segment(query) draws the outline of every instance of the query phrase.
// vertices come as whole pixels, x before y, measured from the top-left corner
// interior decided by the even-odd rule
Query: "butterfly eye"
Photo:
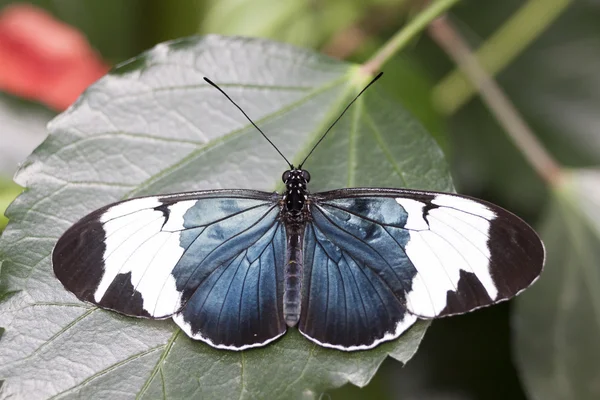
[[[289,171],[285,171],[282,176],[282,180],[284,183],[290,178],[291,174],[292,173],[288,170]]]
[[[307,183],[310,182],[310,175],[308,171],[304,170],[302,170],[302,177]]]

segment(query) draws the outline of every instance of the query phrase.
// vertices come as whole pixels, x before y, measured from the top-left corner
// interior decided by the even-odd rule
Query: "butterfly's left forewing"
[[[343,189],[311,196],[311,221],[307,224],[303,304],[299,328],[304,335],[321,344],[345,350],[352,350],[373,347],[382,341],[397,337],[419,317],[430,318],[463,313],[510,298],[529,286],[541,273],[544,260],[544,248],[536,233],[523,221],[500,207],[464,196],[440,193],[390,189]]]
[[[278,219],[280,196],[262,192],[242,190],[222,190],[132,199],[105,207],[90,214],[72,226],[59,240],[53,252],[54,271],[66,288],[76,294],[78,298],[127,315],[155,318],[173,317],[189,336],[205,341],[216,347],[236,349],[260,346],[282,335],[286,330],[281,311],[282,281],[281,272],[284,261],[285,240],[283,227]]]

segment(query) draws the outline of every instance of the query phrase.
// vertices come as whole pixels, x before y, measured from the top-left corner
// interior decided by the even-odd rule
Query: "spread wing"
[[[311,221],[306,230],[302,313],[299,330],[310,339],[325,346],[348,350],[366,349],[397,337],[415,322],[417,317],[432,318],[463,313],[508,299],[529,286],[540,275],[544,261],[544,247],[536,233],[522,220],[498,206],[463,196],[442,193],[387,189],[343,189],[311,196]]]
[[[240,349],[264,345],[282,335],[286,329],[281,310],[282,286],[282,272],[285,254],[285,231],[278,220],[279,208],[279,195],[247,190],[220,190],[131,199],[104,207],[90,214],[72,226],[58,241],[52,257],[55,274],[67,289],[81,299],[127,315],[152,318],[172,317],[188,335],[220,348]]]

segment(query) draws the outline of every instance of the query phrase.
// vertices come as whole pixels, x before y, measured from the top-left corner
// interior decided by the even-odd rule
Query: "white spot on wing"
[[[429,231],[410,232],[410,239],[406,246],[406,251],[418,272],[412,283],[412,289],[407,295],[407,304],[410,311],[422,317],[435,317],[446,307],[447,291],[456,291],[460,278],[460,270],[474,274],[481,283],[492,300],[497,299],[498,291],[490,274],[489,265],[490,252],[488,246],[490,223],[496,216],[493,211],[478,202],[451,195],[437,195],[433,202],[440,207],[429,210]]]
[[[109,223],[105,224],[104,228],[106,236],[104,259],[104,273],[94,295],[95,301],[99,303],[110,285],[119,273],[126,273],[130,271],[133,264],[125,265],[132,256],[136,261],[140,256],[138,250],[144,243],[159,232],[164,221],[162,212],[153,210],[146,210],[142,211],[138,211],[139,217],[129,224],[124,226],[119,225],[118,231],[112,231]],[[139,254],[134,258],[135,252]]]
[[[171,315],[179,309],[181,294],[176,288],[176,282],[171,272],[185,251],[179,244],[179,235],[167,232],[160,232],[142,245],[122,267],[121,273],[128,271],[132,272],[131,282],[135,289],[142,297],[144,310],[156,317],[161,317]]]
[[[476,228],[460,221],[454,218],[450,218],[445,214],[443,210],[432,210],[431,215],[430,222],[433,231],[445,239],[455,250],[461,257],[456,259],[456,267],[475,274],[485,289],[492,300],[496,299],[498,292],[490,273],[489,266],[490,251],[488,245],[489,236],[485,235],[479,230],[483,224]],[[487,231],[489,232],[489,222],[487,222],[488,227]]]
[[[446,194],[437,194],[431,203],[438,205],[438,206],[454,208],[469,213],[479,215],[489,220],[492,220],[496,218],[496,214],[486,206],[483,204],[474,200],[468,199],[463,197]]]
[[[178,231],[184,229],[184,216],[187,211],[197,203],[197,200],[190,200],[184,201],[177,202],[169,206],[169,218],[167,222],[163,228],[163,231]]]
[[[152,209],[163,204],[155,197],[147,197],[145,198],[139,198],[126,201],[117,204],[107,210],[100,218],[100,222],[105,222],[115,218],[121,217],[133,213],[138,212],[145,209]]]
[[[490,223],[487,219],[451,208],[445,207],[441,207],[436,209],[430,210],[430,214],[448,221],[448,223],[453,225],[460,231],[466,231],[470,235],[477,236],[477,232],[484,236],[486,241],[489,234]]]
[[[404,228],[412,230],[425,230],[429,228],[428,223],[423,218],[423,209],[425,206],[425,204],[416,200],[407,198],[396,198],[396,202],[403,207],[407,214],[407,220]]]
[[[125,227],[135,225],[139,227],[143,224],[148,222],[148,218],[155,218],[158,214],[152,209],[148,209],[137,212],[129,214],[116,218],[109,220],[103,224],[103,228],[105,232],[106,238],[111,237],[119,234],[118,232],[125,228]]]
[[[95,301],[100,302],[113,281],[121,274],[131,273],[131,284],[142,297],[144,310],[153,316],[160,317],[170,315],[179,310],[181,293],[177,291],[175,279],[171,273],[184,251],[179,242],[180,235],[178,231],[183,228],[183,215],[197,201],[181,201],[170,206],[169,220],[166,225],[163,212],[153,208],[162,205],[156,198],[144,198],[129,201],[110,208],[101,218],[105,232],[104,273],[94,294]],[[167,232],[167,228],[176,232]]]
[[[412,283],[412,288],[407,297],[407,304],[411,312],[420,316],[433,317],[439,314],[446,306],[447,291],[455,291],[460,277],[458,268],[455,266],[448,268],[456,259],[454,254],[445,254],[441,251],[441,257],[446,258],[447,262],[442,263],[440,256],[437,251],[433,250],[438,244],[431,240],[431,235],[424,235],[432,232],[419,232],[411,231],[410,239],[405,248],[407,254],[417,271],[417,275]],[[444,247],[440,250],[448,250]]]

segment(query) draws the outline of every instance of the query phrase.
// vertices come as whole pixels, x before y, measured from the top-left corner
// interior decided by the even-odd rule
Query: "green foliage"
[[[1,278],[0,326],[6,329],[0,344],[0,379],[5,380],[3,395],[23,396],[33,390],[41,397],[59,394],[80,397],[102,397],[117,392],[126,397],[165,398],[265,398],[318,397],[321,392],[350,382],[361,387],[369,381],[387,354],[405,363],[415,352],[429,323],[419,322],[399,339],[369,351],[348,353],[317,347],[292,329],[279,341],[264,348],[237,353],[213,349],[203,343],[190,340],[170,321],[152,321],[128,318],[81,303],[63,289],[51,270],[50,255],[58,236],[77,219],[102,205],[132,196],[224,187],[272,190],[279,186],[285,164],[275,151],[218,91],[203,82],[206,75],[223,87],[247,111],[292,162],[298,163],[367,79],[356,65],[336,61],[312,52],[263,40],[235,39],[211,36],[162,44],[121,67],[91,87],[74,106],[55,119],[49,126],[51,135],[25,162],[15,179],[29,189],[14,202],[7,212],[12,221],[0,240]],[[361,97],[305,164],[313,176],[312,191],[350,186],[382,186],[424,188],[449,191],[453,189],[443,156],[432,137],[398,104],[376,86]]]
[[[541,221],[536,225],[548,251],[546,267],[539,281],[516,300],[512,315],[513,359],[522,379],[524,390],[532,399],[598,399],[597,377],[600,370],[598,341],[599,301],[596,294],[600,292],[598,253],[598,215],[584,210],[590,210],[589,202],[598,197],[596,188],[600,187],[600,175],[581,170],[567,171],[567,182],[560,188],[548,188],[530,168],[520,152],[506,137],[486,108],[476,99],[451,119],[455,155],[453,170],[459,189],[481,196],[486,196],[534,222],[537,216]],[[497,78],[521,113],[553,156],[563,165],[573,168],[596,168],[600,159],[600,120],[596,111],[600,105],[598,91],[589,89],[598,85],[596,69],[598,54],[592,50],[600,44],[600,29],[596,22],[600,14],[598,4],[574,2],[556,23],[546,28],[545,33]],[[483,7],[472,6],[458,9],[460,18],[480,35],[489,36],[494,27],[503,26],[511,10],[518,10],[521,3],[512,1]],[[470,30],[468,37],[472,39],[475,34]]]
[[[5,180],[0,176],[0,210],[5,210],[7,207],[22,190],[20,186],[17,185],[11,181]],[[0,234],[7,224],[8,220],[3,214],[0,214]]]
[[[17,2],[13,0],[0,0],[0,8],[16,3],[25,3],[40,7],[47,10],[59,19],[70,25],[82,30],[95,48],[101,52],[104,58],[111,61],[123,59],[132,55],[132,50],[140,50],[145,37],[138,27],[143,21],[137,21],[138,16],[146,18],[144,6],[149,0],[104,0],[100,2],[73,0],[30,0],[26,2]]]
[[[324,40],[353,22],[365,12],[372,1],[342,0],[332,0],[320,2],[298,1],[287,2],[283,1],[259,0],[212,0],[204,17],[201,33],[214,33],[271,38],[302,46],[315,47],[322,45]]]
[[[528,388],[533,396],[545,399],[591,399],[600,397],[600,388],[597,383],[600,354],[600,292],[600,271],[597,264],[600,259],[600,170],[574,170],[568,174],[562,186],[554,192],[554,201],[547,214],[541,232],[548,252],[547,263],[542,279],[517,302],[515,325],[517,329],[515,355]]]
[[[185,58],[175,61],[185,65],[167,80],[162,73],[173,66],[152,64],[155,56],[136,59],[93,88],[73,110],[53,124],[53,135],[24,165],[18,181],[31,189],[8,211],[13,221],[1,241],[0,262],[6,257],[0,277],[0,326],[9,327],[0,339],[0,396],[35,386],[54,393],[66,390],[65,397],[88,397],[105,387],[136,394],[147,383],[145,395],[161,395],[161,381],[181,375],[208,394],[227,389],[237,396],[270,395],[257,389],[256,374],[241,375],[251,365],[273,375],[265,387],[280,395],[286,385],[306,387],[315,392],[349,381],[364,385],[388,349],[405,349],[399,360],[409,359],[425,325],[409,332],[412,337],[368,353],[373,367],[340,358],[323,362],[332,352],[316,348],[308,363],[307,342],[293,332],[266,351],[248,352],[249,358],[211,350],[178,335],[165,359],[161,358],[176,328],[169,322],[134,321],[89,308],[67,295],[52,274],[48,258],[56,238],[74,219],[107,202],[132,195],[213,187],[250,187],[249,176],[256,177],[254,188],[276,189],[283,164],[274,152],[221,97],[204,89],[202,81],[181,91],[151,90],[156,86],[186,86],[191,71],[200,64]],[[461,192],[491,200],[534,222],[544,214],[541,231],[548,251],[548,263],[542,278],[513,306],[514,360],[530,398],[597,398],[597,300],[597,217],[580,212],[593,191],[581,191],[582,179],[600,188],[600,178],[576,171],[561,189],[547,188],[476,96],[450,117],[431,106],[432,85],[457,68],[425,35],[384,66],[385,77],[359,105],[361,113],[398,115],[398,101],[420,120],[452,157],[454,175]],[[476,50],[482,44],[484,59],[517,108],[558,161],[572,168],[596,167],[600,159],[598,78],[599,6],[593,2],[508,0],[500,2],[462,2],[449,17]],[[329,48],[334,38],[345,32],[351,60],[363,63],[413,16],[407,0],[336,1],[186,0],[167,2],[156,0],[104,0],[100,2],[32,0],[62,20],[80,28],[108,62],[117,63],[162,40],[203,32],[267,37],[315,48]],[[458,318],[436,321],[416,358],[401,371],[399,362],[390,362],[366,392],[347,386],[341,391],[326,392],[333,397],[380,398],[526,398],[520,388],[505,392],[518,379],[508,352],[510,338],[508,307],[499,307]],[[260,63],[262,50],[246,55],[241,43],[226,62],[202,71],[218,82],[235,77],[228,89],[292,157],[300,157],[329,118],[358,86],[357,68],[313,55],[297,62],[317,69],[291,74],[276,70],[280,64]],[[427,141],[410,148],[412,135],[404,133],[409,117],[388,123],[385,116],[377,117],[378,129],[369,131],[365,118],[352,113],[308,163],[318,189],[353,185],[404,185],[393,170],[403,170],[410,185],[442,189],[450,187],[445,170],[423,175],[411,151],[439,151]],[[465,98],[443,84],[436,88],[454,108]],[[400,144],[390,151],[395,167],[376,144],[378,135]],[[23,136],[3,122],[0,142]],[[515,18],[519,11],[539,12],[541,7],[545,15]],[[291,364],[275,372],[269,366],[281,359]],[[437,155],[429,154],[425,164],[442,167]],[[12,195],[0,189],[0,211]],[[120,373],[130,377],[131,387],[119,386]],[[189,50],[190,42],[182,41],[167,48]],[[485,335],[480,348],[467,332]],[[31,122],[32,115],[18,112],[14,118]],[[375,162],[381,162],[387,172],[377,175]],[[8,160],[6,148],[0,144],[0,160]],[[176,387],[188,395],[195,385]],[[275,87],[289,76],[297,82]],[[241,87],[234,82],[251,82],[257,86]],[[362,159],[356,148],[371,154]],[[191,363],[182,368],[176,357]],[[298,142],[287,140],[298,132]],[[356,119],[359,129],[349,130]],[[556,23],[549,20],[562,11]],[[2,179],[10,181],[11,169]],[[13,1],[0,0],[0,7]]]

